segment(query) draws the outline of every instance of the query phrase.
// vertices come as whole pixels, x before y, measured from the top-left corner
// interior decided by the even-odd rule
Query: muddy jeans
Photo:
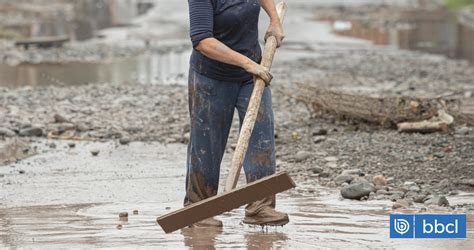
[[[253,81],[243,82],[230,82],[213,80],[190,69],[189,82],[189,109],[191,121],[190,142],[188,146],[186,188],[185,206],[217,194],[219,182],[220,168],[233,118],[235,109],[237,109],[241,125],[242,124],[253,89]],[[274,121],[270,88],[266,87],[264,91],[262,101],[243,166],[248,183],[275,173]],[[274,206],[274,196],[259,203],[264,203]]]

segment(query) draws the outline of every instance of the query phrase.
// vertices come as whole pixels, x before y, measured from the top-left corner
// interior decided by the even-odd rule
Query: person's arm
[[[276,9],[276,6],[274,0],[261,0],[261,4],[263,8],[266,12],[270,18],[270,24],[265,36],[265,42],[268,37],[274,36],[276,38],[277,42],[277,47],[280,47],[282,44],[282,42],[285,37],[282,25]]]
[[[218,40],[213,37],[213,7],[210,0],[188,0],[190,16],[190,34],[193,45],[193,47],[207,57],[220,62],[237,66],[242,68],[249,73],[255,76],[258,76],[268,84],[273,78],[268,69],[258,64],[249,58],[233,50]]]

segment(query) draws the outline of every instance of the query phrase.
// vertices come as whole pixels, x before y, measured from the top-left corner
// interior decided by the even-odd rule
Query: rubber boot
[[[281,226],[285,225],[289,222],[289,218],[287,214],[275,210],[275,196],[271,196],[264,199],[251,203],[246,206],[245,215],[245,219],[244,217],[243,223],[248,224],[266,226],[264,225],[273,226]]]

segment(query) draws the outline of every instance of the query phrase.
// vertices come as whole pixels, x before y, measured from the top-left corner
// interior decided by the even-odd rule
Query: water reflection
[[[276,249],[280,249],[285,247],[286,242],[290,238],[284,233],[276,232],[272,233],[264,232],[257,232],[253,233],[249,233],[245,235],[245,239],[247,244],[247,249],[253,250]]]
[[[188,227],[181,230],[181,233],[184,237],[184,246],[197,249],[216,249],[216,242],[219,235],[223,233],[223,228],[216,227],[200,228],[195,228],[197,227],[191,228]]]
[[[184,51],[174,51],[163,53],[149,53],[132,58],[116,59],[108,61],[96,63],[89,63],[77,62],[61,64],[21,64],[14,67],[6,65],[0,65],[0,86],[12,87],[56,85],[61,86],[82,85],[92,83],[102,83],[125,84],[135,83],[148,84],[165,84],[184,83],[186,82],[190,50]]]

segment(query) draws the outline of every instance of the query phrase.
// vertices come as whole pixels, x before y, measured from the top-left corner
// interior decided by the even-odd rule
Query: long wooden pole
[[[263,92],[266,84],[262,79],[258,78],[257,79],[254,84],[253,92],[249,103],[243,124],[241,128],[239,138],[229,171],[225,187],[225,192],[228,192],[235,188],[238,180],[243,163],[248,147],[260,106]],[[275,52],[276,52],[277,44],[276,38],[272,36],[267,39],[264,50],[261,65],[269,69],[271,68]],[[282,24],[286,14],[287,8],[286,3],[282,2],[276,6],[279,17]]]

